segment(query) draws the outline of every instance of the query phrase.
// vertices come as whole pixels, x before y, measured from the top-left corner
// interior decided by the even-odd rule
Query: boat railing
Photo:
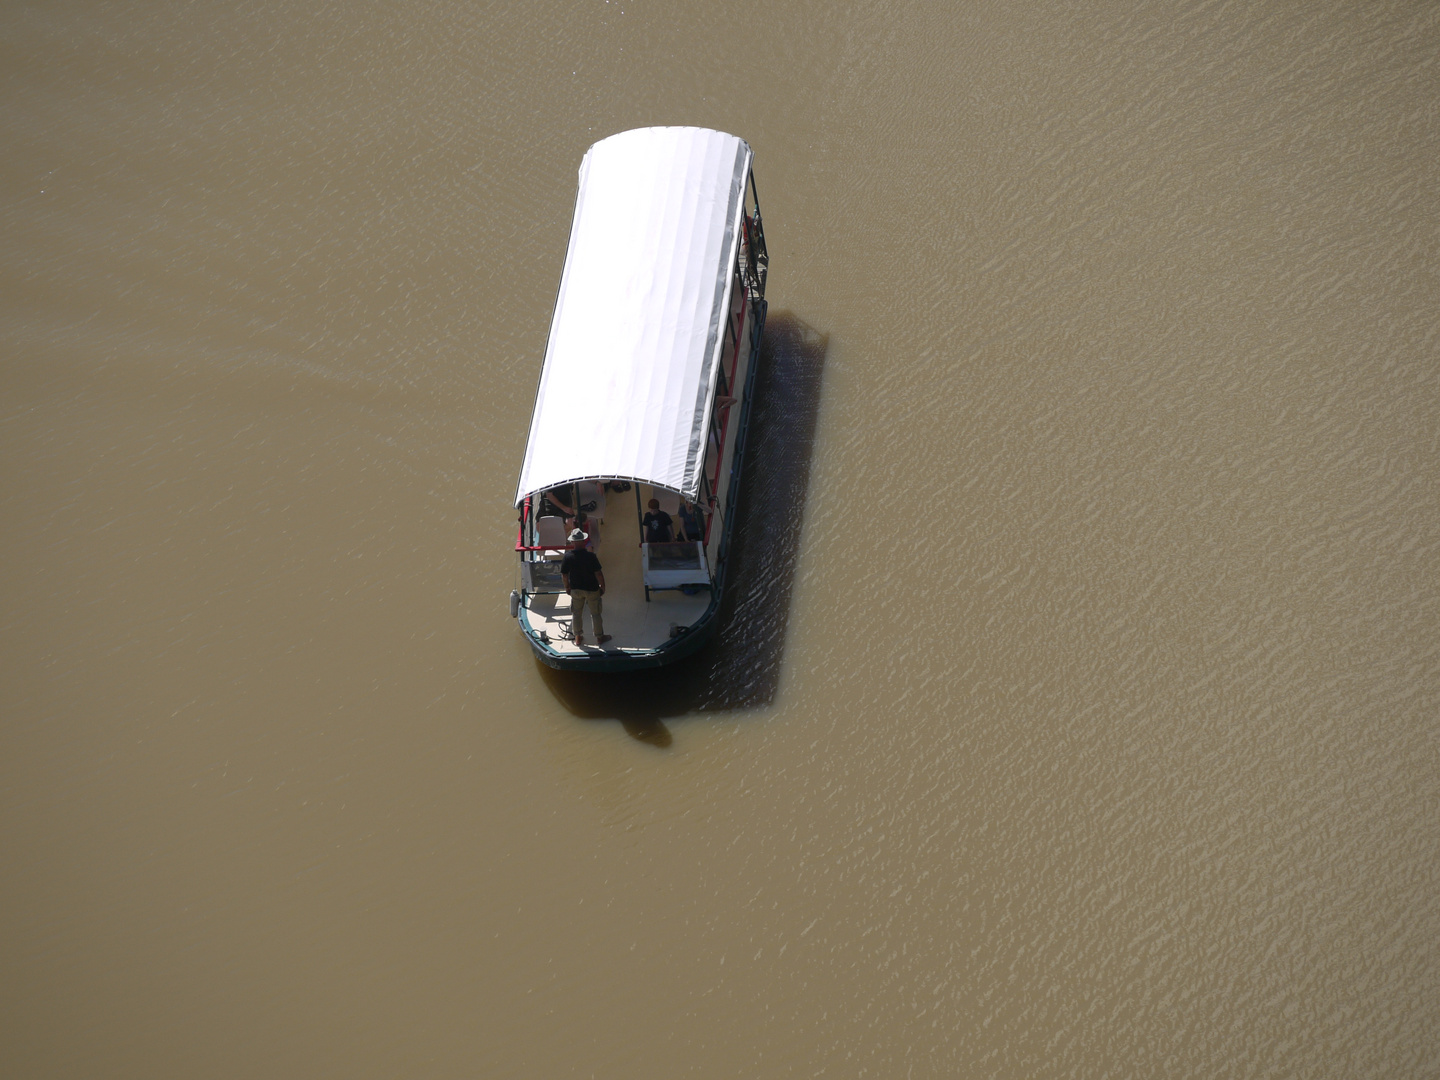
[[[757,197],[753,213],[742,216],[743,231],[741,248],[737,255],[736,274],[742,285],[738,309],[730,311],[722,337],[728,349],[729,371],[726,370],[726,354],[723,350],[717,381],[717,397],[730,398],[738,369],[747,314],[752,301],[763,300],[764,282],[768,262]],[[732,399],[725,406],[712,411],[708,439],[713,445],[713,477],[708,467],[701,470],[702,487],[709,515],[704,543],[709,545],[711,529],[718,514],[717,498],[732,407],[738,403]],[[753,174],[750,179],[750,191],[755,192]]]
[[[752,172],[748,179],[748,191],[747,208],[742,214],[742,232],[739,265],[742,282],[753,300],[763,299],[768,272],[768,253],[758,199],[758,193]]]

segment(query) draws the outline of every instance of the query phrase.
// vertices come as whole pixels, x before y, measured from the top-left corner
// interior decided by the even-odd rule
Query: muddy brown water
[[[7,4],[0,32],[0,1074],[16,1077],[1156,1077],[1440,1075],[1440,189],[1440,8],[1432,3],[585,3],[566,5]],[[736,579],[716,649],[648,679],[585,681],[539,669],[507,616],[516,481],[582,153],[595,138],[655,122],[718,126],[752,142],[772,257],[771,320]]]

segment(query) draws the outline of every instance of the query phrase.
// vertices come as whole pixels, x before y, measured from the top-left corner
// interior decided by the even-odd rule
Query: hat
[[[568,540],[571,543],[577,543],[588,539],[588,534],[579,528],[575,528],[569,535]]]

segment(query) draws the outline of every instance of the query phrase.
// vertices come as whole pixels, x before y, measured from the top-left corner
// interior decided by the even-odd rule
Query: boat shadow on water
[[[581,719],[619,721],[632,737],[658,747],[670,746],[672,737],[663,720],[688,714],[762,708],[773,702],[779,682],[799,551],[828,338],[791,313],[780,311],[769,314],[762,338],[730,560],[715,639],[694,656],[668,667],[633,673],[599,674],[560,671],[535,663],[550,690],[570,712]]]

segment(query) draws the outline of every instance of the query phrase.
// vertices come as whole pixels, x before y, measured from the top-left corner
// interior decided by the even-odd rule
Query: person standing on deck
[[[645,543],[667,543],[673,541],[673,532],[672,519],[665,511],[661,510],[659,500],[652,497],[648,504],[648,512],[643,516],[642,525]]]
[[[612,639],[604,633],[602,615],[602,600],[605,590],[605,579],[598,556],[583,546],[573,546],[563,558],[560,569],[565,590],[571,597],[572,625],[573,638],[577,646],[584,646],[583,617],[586,606],[590,608],[591,618],[598,646]],[[581,529],[576,527],[569,535],[569,544],[583,545],[589,536]]]
[[[684,535],[684,539],[688,541],[704,541],[704,522],[703,513],[691,500],[687,500],[682,503],[678,513],[680,528]]]

